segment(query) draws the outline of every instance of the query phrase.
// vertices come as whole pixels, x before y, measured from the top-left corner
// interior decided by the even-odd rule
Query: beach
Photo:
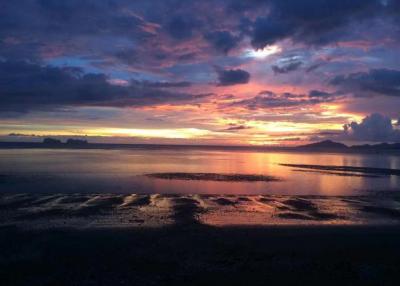
[[[326,285],[394,285],[400,280],[400,250],[398,243],[400,236],[400,226],[399,197],[392,194],[358,197],[270,196],[176,195],[62,194],[1,194],[0,251],[0,272],[4,285],[206,285],[215,284],[232,285],[278,283],[282,285],[319,285],[322,279]]]
[[[298,209],[296,213],[316,211],[314,200],[324,200],[320,198],[272,197],[211,197],[203,198],[207,203],[216,202],[218,211],[212,210],[212,217],[217,211],[220,219],[199,219],[204,212],[197,209],[202,207],[193,202],[193,198],[180,196],[170,197],[155,196],[137,198],[114,196],[103,197],[91,196],[84,202],[79,195],[54,197],[20,195],[19,200],[2,197],[2,213],[0,231],[0,275],[4,285],[216,285],[265,285],[272,282],[281,285],[320,285],[321,281],[326,285],[395,285],[400,280],[400,249],[398,245],[400,230],[398,213],[389,211],[383,207],[376,212],[367,209],[363,222],[360,216],[348,218],[346,223],[336,218],[325,216],[312,220],[299,214],[276,219],[270,216],[270,220],[260,225],[259,210],[250,209],[244,210],[227,202],[249,205],[247,199],[255,202],[250,204],[286,204],[287,208]],[[92,204],[96,208],[76,214],[56,212],[54,200],[72,204]],[[148,208],[155,201],[175,201],[172,212],[153,212]],[[130,204],[129,208],[136,218],[122,219],[118,209],[126,203]],[[356,204],[365,209],[365,198],[353,198],[345,204]],[[241,212],[241,223],[232,224],[236,212]],[[46,211],[39,211],[44,205],[54,205]],[[329,204],[336,200],[348,200],[343,198],[328,198]],[[13,210],[6,211],[5,199]],[[391,204],[398,204],[394,198],[390,198]],[[141,211],[146,214],[139,217]],[[238,208],[235,212],[230,208]]]
[[[396,285],[400,280],[400,250],[398,243],[400,236],[399,156],[370,154],[229,152],[210,150],[145,150],[4,150],[0,164],[0,274],[2,285],[242,285],[264,285],[271,283],[282,285],[332,285]]]
[[[200,225],[210,227],[297,225],[391,225],[400,223],[400,196],[396,193],[382,193],[366,196],[303,196],[271,195],[223,195],[141,194],[28,194],[0,194],[0,225],[4,227],[9,226],[17,226],[24,229],[41,229],[62,227],[87,228],[125,228],[165,227],[185,225]]]

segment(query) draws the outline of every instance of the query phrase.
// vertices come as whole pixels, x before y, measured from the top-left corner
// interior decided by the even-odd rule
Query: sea
[[[396,154],[373,154],[300,152],[245,150],[234,150],[182,148],[149,148],[143,147],[128,149],[0,149],[0,192],[21,193],[107,193],[170,194],[275,195],[313,195],[318,196],[367,195],[378,192],[400,192],[400,175],[393,173],[385,173],[385,170],[400,170],[400,156]],[[249,175],[259,175],[270,176],[276,179],[271,181],[251,181],[233,180],[229,181],[197,180],[187,179],[184,175],[198,173]],[[148,177],[154,173],[182,173],[182,179],[171,179]],[[378,168],[378,173],[373,171]]]

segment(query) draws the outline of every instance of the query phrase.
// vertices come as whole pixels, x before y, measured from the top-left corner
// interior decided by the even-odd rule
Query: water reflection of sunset
[[[399,156],[366,154],[348,154],[284,153],[271,152],[265,153],[253,152],[197,150],[183,149],[162,150],[141,148],[136,150],[30,150],[0,151],[3,160],[0,166],[0,172],[47,174],[45,189],[80,188],[81,184],[93,192],[109,192],[115,190],[119,192],[152,193],[221,194],[272,194],[305,195],[345,195],[364,194],[369,190],[392,190],[398,188],[398,176],[371,176],[360,174],[324,171],[301,169],[295,164],[362,167],[375,166],[385,168],[400,169]],[[169,172],[232,174],[242,174],[270,176],[280,180],[263,182],[230,181],[226,182],[203,180],[156,179],[142,176],[146,174]],[[2,186],[6,189],[20,188],[30,190],[22,180],[19,184]],[[285,166],[280,164],[294,164],[293,167]],[[38,178],[36,184],[43,182]]]

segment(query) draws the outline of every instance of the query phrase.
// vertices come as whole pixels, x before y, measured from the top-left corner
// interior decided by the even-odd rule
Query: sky
[[[328,139],[354,144],[381,142],[400,142],[400,0],[270,0],[238,1],[177,0],[143,1],[113,0],[21,0],[0,2],[0,141],[41,141],[43,137],[86,138],[91,142],[128,143],[291,146]]]

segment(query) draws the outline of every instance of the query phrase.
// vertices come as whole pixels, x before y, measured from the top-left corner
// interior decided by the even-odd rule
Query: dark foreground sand
[[[272,283],[276,285],[400,285],[400,228],[396,226],[374,227],[359,226],[301,227],[248,227],[218,228],[199,226],[174,227],[123,229],[112,228],[82,229],[20,230],[14,227],[7,227],[0,229],[0,269],[1,285],[268,285]]]
[[[400,285],[400,230],[399,201],[397,196],[345,197],[248,196],[119,195],[56,194],[50,195],[11,194],[0,196],[0,285],[266,285],[270,284],[279,285]]]

